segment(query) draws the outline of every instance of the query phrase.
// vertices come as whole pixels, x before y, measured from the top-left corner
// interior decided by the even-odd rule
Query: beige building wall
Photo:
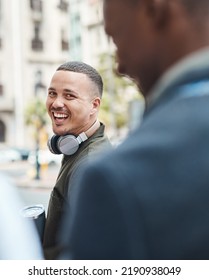
[[[33,145],[32,135],[28,132],[31,130],[26,127],[24,119],[24,113],[25,109],[35,95],[36,94],[42,95],[44,100],[46,96],[46,90],[52,75],[56,68],[62,63],[69,60],[69,0],[52,0],[48,1],[40,0],[0,0],[0,84],[2,87],[2,92],[0,92],[0,134],[5,133],[0,137],[0,141],[11,146],[18,146],[27,147]]]

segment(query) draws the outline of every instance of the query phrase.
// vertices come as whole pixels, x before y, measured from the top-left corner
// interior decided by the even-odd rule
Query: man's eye
[[[67,95],[66,93],[66,98],[69,99],[74,99],[75,97],[75,96],[69,93]]]
[[[52,97],[56,96],[56,93],[54,92],[48,92],[48,96]]]

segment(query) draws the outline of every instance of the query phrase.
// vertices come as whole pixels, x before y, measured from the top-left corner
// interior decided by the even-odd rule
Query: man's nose
[[[53,107],[57,108],[64,107],[64,101],[62,97],[56,97],[56,98],[53,103]]]

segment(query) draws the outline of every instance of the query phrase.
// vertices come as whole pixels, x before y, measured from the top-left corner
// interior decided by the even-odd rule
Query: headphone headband
[[[88,138],[92,135],[93,135],[96,130],[100,127],[100,123],[97,119],[90,128],[86,131],[85,130],[85,134],[87,137]]]

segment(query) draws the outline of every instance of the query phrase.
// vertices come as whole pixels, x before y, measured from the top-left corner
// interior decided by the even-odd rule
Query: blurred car
[[[30,150],[28,149],[23,148],[13,147],[13,149],[19,153],[21,157],[21,160],[27,160],[30,152]]]
[[[0,163],[5,163],[19,161],[22,159],[20,153],[14,149],[12,148],[4,147],[6,148],[1,148],[0,151]]]
[[[39,164],[43,164],[52,165],[54,164],[59,165],[61,164],[62,156],[62,155],[53,154],[48,150],[39,150],[38,153],[38,160]],[[34,165],[35,163],[36,165],[36,151],[31,151],[29,154],[28,159],[29,163]]]

